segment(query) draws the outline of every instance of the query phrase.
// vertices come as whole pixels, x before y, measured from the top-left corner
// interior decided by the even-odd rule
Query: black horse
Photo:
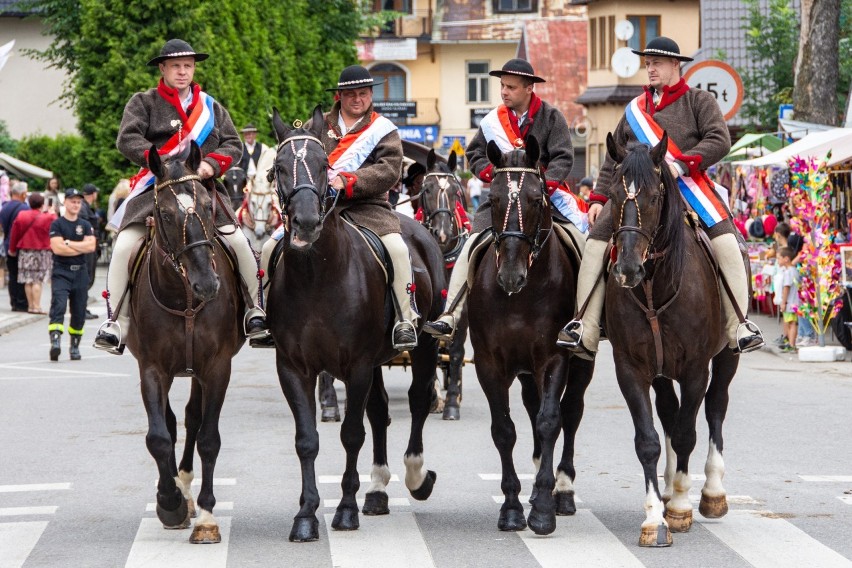
[[[241,207],[246,199],[248,179],[246,171],[239,167],[231,167],[225,174],[222,179],[222,183],[230,200],[233,211],[238,211]]]
[[[610,134],[607,138],[608,153],[620,165],[611,189],[616,258],[606,289],[606,324],[615,359],[617,379],[634,421],[636,451],[644,471],[646,520],[642,523],[640,546],[668,546],[672,543],[671,532],[685,532],[691,527],[693,510],[688,493],[691,484],[687,462],[696,442],[696,417],[703,400],[711,439],[699,510],[704,517],[717,518],[727,513],[726,495],[721,483],[724,473],[722,427],[728,404],[728,389],[738,366],[739,356],[727,347],[718,278],[710,261],[684,221],[684,210],[678,188],[665,161],[668,140],[665,134],[654,149],[638,143],[626,149],[617,145]],[[656,406],[667,443],[666,489],[661,496],[658,486],[657,465],[662,448],[654,424],[649,390],[652,385],[656,393]],[[680,384],[680,401],[674,389],[674,380]],[[712,379],[707,370],[712,359]]]
[[[356,462],[365,438],[363,419],[365,407],[373,435],[372,484],[365,495],[364,514],[388,514],[386,486],[390,478],[386,453],[388,406],[380,365],[397,355],[389,340],[394,320],[385,275],[358,230],[344,221],[338,209],[331,207],[327,179],[328,158],[320,140],[324,123],[320,106],[314,110],[310,128],[288,129],[275,110],[273,124],[279,143],[274,170],[287,222],[283,253],[272,274],[269,295],[269,323],[276,345],[276,361],[280,384],[296,420],[296,449],[302,466],[302,491],[299,508],[290,535],[290,541],[309,541],[318,539],[317,509],[320,502],[316,484],[314,463],[319,448],[316,424],[315,379],[320,371],[326,371],[346,384],[347,408],[340,435],[346,452],[346,466],[342,482],[343,495],[331,525],[336,530],[353,530],[359,527],[356,494],[360,486]],[[412,422],[408,447],[405,453],[406,485],[415,499],[424,500],[430,496],[437,475],[424,466],[422,430],[429,411],[430,391],[437,358],[437,343],[428,334],[420,333],[418,347],[410,351],[414,378],[408,393]],[[401,218],[402,230],[411,254],[416,282],[416,303],[424,317],[438,316],[441,302],[440,291],[444,285],[440,251],[428,232],[414,220]]]
[[[530,527],[538,534],[548,534],[555,530],[555,515],[575,513],[573,482],[576,474],[573,462],[574,440],[584,409],[583,395],[593,375],[594,363],[570,355],[556,346],[559,322],[574,315],[577,265],[553,234],[550,207],[539,163],[540,149],[536,139],[532,135],[526,139],[526,150],[516,150],[504,155],[493,141],[488,144],[487,155],[494,167],[490,196],[495,244],[484,255],[477,269],[469,300],[470,333],[474,349],[476,371],[489,404],[492,420],[492,438],[500,454],[503,473],[501,487],[505,497],[498,523],[499,530],[516,531],[526,527],[523,507],[519,499],[520,483],[515,470],[512,455],[516,434],[509,408],[509,388],[517,376],[521,382],[523,403],[535,434],[533,460],[538,469],[531,499]],[[563,454],[554,479],[554,447],[561,425],[564,435]]]
[[[192,543],[208,543],[221,541],[217,523],[212,513],[216,501],[213,492],[214,468],[221,444],[218,423],[231,373],[231,361],[245,340],[239,328],[244,308],[234,271],[214,233],[212,191],[208,192],[196,174],[201,158],[198,146],[193,141],[186,162],[175,159],[162,162],[155,146],[148,153],[148,166],[156,177],[153,238],[139,270],[131,300],[131,326],[126,345],[138,361],[143,399],[148,416],[149,428],[145,442],[158,467],[157,514],[165,528],[187,528],[194,510],[190,488],[193,477],[193,455],[196,444],[202,463],[202,483],[197,503],[201,510],[190,538]],[[186,408],[186,441],[180,467],[176,465],[175,446],[177,440],[176,419],[169,402],[169,392],[175,376],[191,376],[191,393]]]

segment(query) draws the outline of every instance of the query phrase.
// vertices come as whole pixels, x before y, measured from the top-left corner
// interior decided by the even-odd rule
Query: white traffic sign
[[[690,87],[704,90],[714,95],[726,121],[734,117],[742,105],[743,91],[743,83],[737,71],[727,63],[715,60],[706,60],[698,63],[690,67],[684,76],[687,83]]]

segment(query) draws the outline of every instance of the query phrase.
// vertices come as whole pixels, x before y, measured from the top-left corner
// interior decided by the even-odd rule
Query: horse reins
[[[325,147],[319,138],[311,135],[295,135],[285,139],[276,147],[276,152],[280,152],[283,147],[289,143],[290,147],[294,154],[292,171],[294,187],[292,193],[284,194],[283,186],[280,182],[277,165],[274,169],[277,190],[281,209],[285,214],[290,201],[298,192],[304,189],[311,190],[317,197],[320,204],[320,223],[324,222],[327,217],[335,207],[341,192],[337,192],[331,207],[326,207],[326,197],[329,185],[322,194],[317,187],[307,163],[306,164],[307,146],[309,140],[319,144],[325,154]],[[298,183],[298,165],[300,161],[303,165],[310,183]],[[295,144],[296,140],[304,140],[302,147],[297,150]],[[289,232],[289,218],[287,218],[287,229]]]
[[[535,236],[531,237],[525,233],[520,199],[520,195],[526,173],[531,173],[541,180],[540,189],[542,193],[542,199],[546,204],[546,194],[541,173],[538,169],[525,167],[505,167],[493,169],[493,174],[506,173],[507,184],[511,187],[511,173],[521,173],[518,183],[518,189],[509,192],[509,202],[507,206],[502,228],[496,235],[496,261],[499,269],[499,245],[505,239],[510,237],[522,239],[529,243],[531,248],[528,264],[530,266],[540,253],[551,232],[551,228],[543,229],[547,233],[543,240],[539,240],[542,230],[540,217],[535,232]],[[516,205],[519,230],[515,231],[507,230],[513,205]]]
[[[162,219],[158,197],[159,191],[167,186],[177,202],[180,203],[176,193],[171,186],[180,183],[191,181],[192,193],[192,205],[186,208],[182,228],[182,248],[176,252],[165,233],[161,233],[167,248],[158,247],[165,257],[169,258],[177,271],[183,273],[183,266],[178,259],[192,248],[200,246],[209,246],[214,249],[207,229],[197,211],[197,190],[195,181],[201,181],[201,177],[196,174],[190,174],[156,184],[154,189],[155,209],[157,216],[157,226],[162,228]],[[206,238],[187,244],[187,221],[193,216],[197,218]]]
[[[425,184],[425,178],[432,177],[438,178],[438,183],[437,208],[430,211],[427,206],[425,200],[421,200],[420,206],[423,211],[424,217],[422,223],[427,229],[432,230],[432,222],[438,215],[445,214],[450,217],[451,224],[455,231],[455,235],[448,240],[448,244],[463,237],[466,232],[462,230],[454,211],[450,207],[450,201],[447,190],[448,180],[455,177],[452,173],[436,172],[431,172],[424,175],[424,186]],[[418,197],[427,191],[423,189],[417,195]],[[442,183],[442,181],[447,181],[447,183]]]
[[[636,198],[641,192],[642,188],[631,191],[634,186],[633,182],[629,189],[626,183],[626,178],[622,176],[621,181],[625,192],[626,198],[622,203],[620,209],[618,227],[613,236],[613,243],[617,239],[619,234],[623,232],[636,232],[645,238],[648,243],[642,257],[643,264],[647,260],[655,239],[660,227],[660,217],[662,214],[662,208],[658,214],[658,218],[653,233],[642,227],[641,209]],[[624,209],[627,203],[632,201],[636,209],[638,226],[627,225],[623,225]],[[666,193],[664,186],[661,181],[660,186],[661,197]],[[659,167],[656,172],[659,174]]]

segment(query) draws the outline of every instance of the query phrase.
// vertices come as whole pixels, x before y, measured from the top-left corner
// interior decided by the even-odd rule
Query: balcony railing
[[[385,38],[415,38],[427,40],[431,38],[432,32],[432,9],[427,9],[413,10],[411,14],[406,14],[389,22],[384,26],[374,30],[374,37]]]

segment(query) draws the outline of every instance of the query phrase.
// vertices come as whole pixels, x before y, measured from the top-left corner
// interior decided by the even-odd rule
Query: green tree
[[[792,102],[792,92],[794,85],[794,67],[798,49],[799,33],[799,24],[797,12],[791,6],[790,0],[769,0],[765,7],[761,8],[762,0],[743,0],[748,7],[749,21],[745,28],[746,34],[747,51],[753,64],[746,68],[738,70],[743,79],[744,87],[747,94],[740,114],[758,127],[775,129],[779,104]]]
[[[0,152],[10,154],[14,154],[16,149],[17,144],[15,140],[11,138],[10,134],[9,134],[7,125],[4,121],[0,120]]]
[[[91,176],[91,171],[83,158],[84,151],[86,144],[82,137],[77,135],[61,134],[54,137],[43,135],[37,135],[26,137],[18,143],[16,156],[20,159],[51,171],[60,179],[64,187],[75,187],[80,188],[84,183],[93,182],[101,188],[113,188],[114,182],[107,186],[99,184]],[[30,187],[40,190],[45,180],[39,180]]]

